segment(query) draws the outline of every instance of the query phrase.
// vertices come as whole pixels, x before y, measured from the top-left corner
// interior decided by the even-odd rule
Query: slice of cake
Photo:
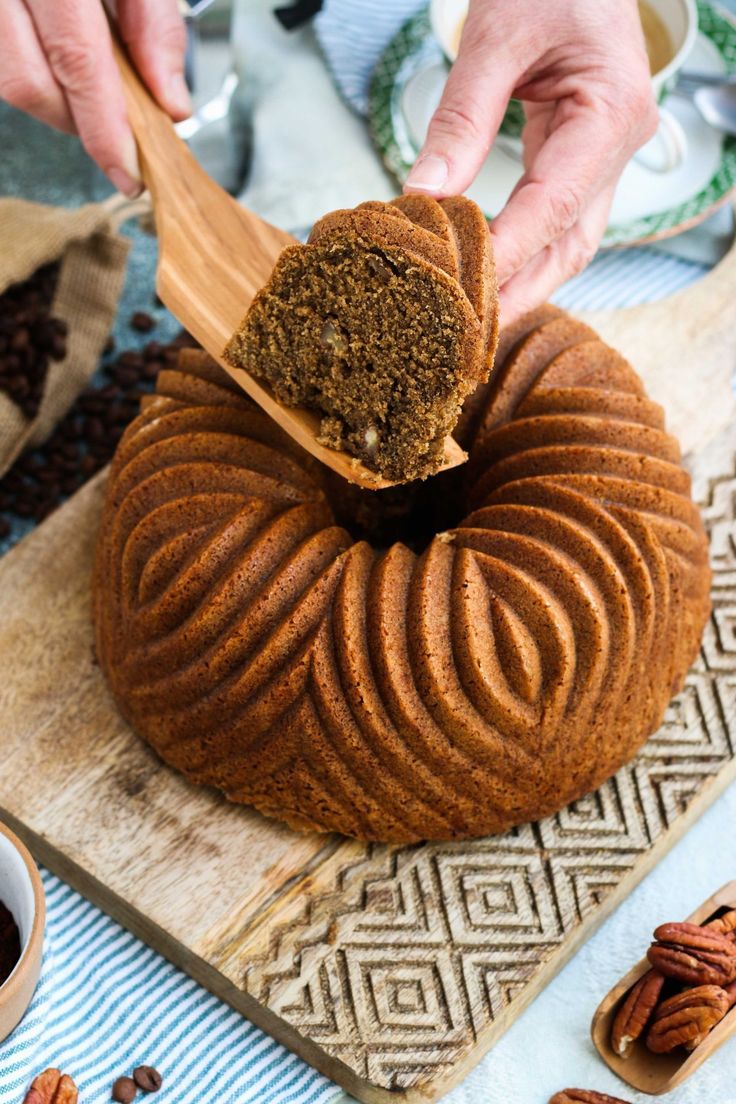
[[[321,414],[321,443],[354,455],[387,479],[402,481],[428,476],[443,465],[444,441],[457,422],[464,399],[490,374],[498,335],[497,292],[489,232],[482,211],[471,201],[459,196],[437,201],[425,196],[405,196],[388,203],[370,202],[351,210],[333,212],[315,224],[307,244],[287,248],[223,354],[227,362],[268,383],[281,403],[306,407]]]

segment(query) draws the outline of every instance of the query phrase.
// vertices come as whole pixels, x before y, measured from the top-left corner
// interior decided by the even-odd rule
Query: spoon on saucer
[[[736,78],[726,79],[722,75],[704,74],[680,74],[675,88],[676,92],[684,95],[691,99],[706,123],[727,134],[736,136]]]

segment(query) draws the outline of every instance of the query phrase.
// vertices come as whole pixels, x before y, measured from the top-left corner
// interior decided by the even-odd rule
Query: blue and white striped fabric
[[[373,70],[382,52],[405,22],[427,4],[427,0],[393,0],[389,3],[378,3],[374,0],[325,0],[322,9],[314,21],[316,35],[334,78],[344,97],[361,115],[368,113],[368,93]]]
[[[584,272],[565,283],[553,297],[553,301],[564,309],[586,311],[624,308],[661,299],[691,284],[703,275],[705,266],[660,252],[654,247],[640,247],[623,250],[612,250],[599,253]]]
[[[8,1041],[0,1045],[0,1104],[20,1104],[31,1077],[52,1064],[73,1076],[79,1088],[81,1104],[101,1104],[109,1100],[112,1081],[143,1063],[156,1065],[165,1081],[155,1100],[161,1104],[310,1104],[326,1104],[345,1098],[341,1090],[206,991],[50,874],[44,872],[48,917],[42,979],[27,1015]]]

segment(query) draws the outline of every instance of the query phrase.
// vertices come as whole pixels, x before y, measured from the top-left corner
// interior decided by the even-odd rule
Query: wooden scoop
[[[728,1039],[736,1033],[736,1005],[732,1008],[692,1053],[680,1048],[668,1054],[656,1054],[649,1051],[641,1038],[634,1043],[628,1056],[624,1059],[612,1049],[610,1042],[612,1025],[621,1000],[629,990],[652,966],[645,957],[634,966],[606,996],[596,1011],[591,1026],[592,1039],[601,1057],[617,1076],[635,1089],[654,1095],[667,1093],[686,1080]],[[687,919],[690,923],[701,925],[722,911],[736,908],[736,880],[723,887],[694,911]]]
[[[233,368],[222,359],[223,350],[245,314],[252,299],[267,280],[282,249],[296,240],[242,207],[207,175],[175,132],[172,121],[156,103],[138,77],[121,45],[115,40],[114,49],[122,77],[130,123],[138,143],[142,177],[152,196],[159,243],[157,292],[170,311],[219,364],[302,447],[351,482],[373,490],[394,485],[350,455],[318,444],[319,416],[301,407],[286,407],[277,400],[270,388],[243,370]],[[463,463],[467,456],[452,437],[446,438],[443,470]]]

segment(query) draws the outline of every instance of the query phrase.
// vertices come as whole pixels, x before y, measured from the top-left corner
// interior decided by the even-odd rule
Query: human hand
[[[135,141],[127,120],[122,86],[112,51],[108,24],[101,0],[0,0],[0,98],[61,131],[79,134],[85,148],[119,191],[135,196],[141,189]],[[183,76],[185,31],[176,0],[117,0],[117,23],[139,73],[159,103],[176,120],[190,114],[189,96]]]
[[[499,283],[502,324],[506,325],[545,300],[564,280],[583,269],[594,254],[605,229],[617,180],[633,153],[655,133],[658,119],[636,0],[471,0],[456,60],[421,151],[404,188],[440,197],[463,192],[475,178],[494,140],[511,96],[523,100],[527,121],[523,132],[524,172],[507,203],[491,224]]]

